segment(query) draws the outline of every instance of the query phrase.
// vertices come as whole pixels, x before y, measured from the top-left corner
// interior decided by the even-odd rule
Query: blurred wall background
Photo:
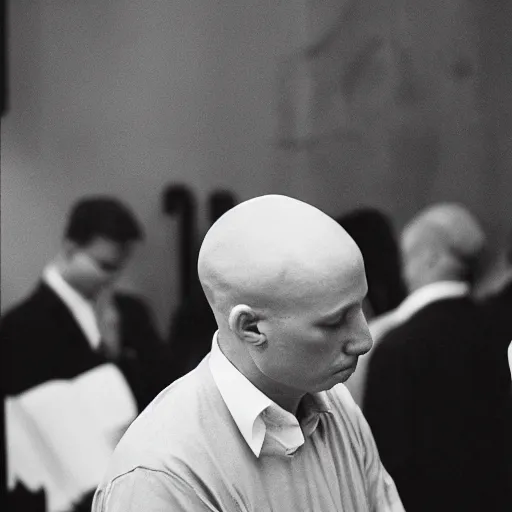
[[[147,238],[124,277],[122,286],[137,289],[150,300],[162,330],[167,328],[169,314],[178,302],[177,227],[162,211],[161,194],[166,184],[187,183],[197,193],[201,230],[206,228],[205,198],[214,188],[229,188],[242,200],[265,193],[284,193],[308,201],[335,216],[361,204],[381,207],[394,218],[397,229],[428,201],[460,200],[481,217],[495,247],[512,227],[512,50],[512,6],[504,0],[357,0],[294,0],[221,2],[217,0],[145,0],[13,0],[8,3],[9,106],[1,126],[1,303],[3,311],[28,293],[59,244],[65,217],[72,202],[81,195],[104,192],[118,196],[132,206],[146,226]]]

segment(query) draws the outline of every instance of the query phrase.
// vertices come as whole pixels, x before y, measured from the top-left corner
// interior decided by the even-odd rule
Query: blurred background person
[[[401,240],[405,279],[410,295],[393,313],[393,323],[373,352],[369,365],[366,391],[363,410],[374,434],[383,462],[395,481],[407,511],[511,510],[505,477],[505,447],[502,428],[497,422],[496,409],[502,406],[498,402],[500,383],[493,378],[494,373],[503,371],[497,365],[489,345],[492,341],[482,312],[470,296],[476,270],[485,246],[486,237],[477,220],[459,204],[436,204],[421,212],[406,225]]]
[[[363,255],[368,285],[368,292],[365,307],[365,315],[368,320],[381,315],[397,307],[406,296],[406,289],[402,277],[400,250],[396,238],[391,221],[386,214],[375,208],[368,207],[355,210],[337,218],[337,222],[347,231],[359,247]]]
[[[482,307],[488,323],[489,341],[487,348],[494,360],[491,366],[494,372],[490,377],[495,386],[495,393],[493,398],[497,405],[494,410],[494,421],[504,430],[502,435],[509,443],[506,447],[509,454],[508,463],[505,474],[509,485],[512,489],[512,453],[510,435],[512,431],[512,289],[512,233],[510,233],[501,253],[498,278],[495,282],[500,284],[491,293],[481,300]]]
[[[363,307],[375,345],[379,338],[379,330],[382,323],[380,319],[399,305],[406,296],[406,290],[402,275],[401,255],[391,221],[386,214],[375,208],[368,207],[357,209],[337,218],[337,222],[341,225],[354,240],[360,249],[363,256],[368,286],[368,292],[364,302]],[[370,352],[361,356],[355,371],[346,384],[357,404],[362,407],[368,362],[371,356],[373,348]]]
[[[497,342],[501,345],[501,349],[508,346],[512,340],[512,237],[512,232],[505,244],[500,259],[499,272],[495,281],[496,285],[485,297],[482,301],[484,309],[489,317],[491,324],[497,338]]]
[[[106,418],[88,417],[90,401],[101,402],[103,396],[127,404],[119,420],[113,417],[112,422],[120,429],[126,428],[135,415],[169,382],[168,359],[148,307],[141,298],[115,291],[113,285],[129,260],[137,243],[143,239],[142,227],[130,209],[116,198],[104,196],[83,198],[74,205],[70,214],[61,248],[55,259],[45,267],[40,283],[29,297],[8,311],[0,320],[0,339],[2,354],[2,386],[9,400],[7,426],[9,427],[9,410],[14,414],[21,407],[44,432],[45,425],[55,429],[71,419],[72,411],[41,410],[43,401],[52,399],[49,385],[56,382],[81,383],[72,407],[92,424],[84,423],[83,429],[90,429]],[[76,431],[70,434],[83,441],[91,432]],[[98,383],[102,377],[116,389],[102,388]],[[86,393],[96,391],[97,384],[101,393],[90,400]],[[88,463],[81,455],[76,467]],[[21,461],[12,459],[9,466],[17,467]],[[8,428],[8,448],[14,446]],[[98,479],[104,468],[97,467]],[[84,395],[88,403],[80,405]],[[47,439],[45,449],[52,450]]]

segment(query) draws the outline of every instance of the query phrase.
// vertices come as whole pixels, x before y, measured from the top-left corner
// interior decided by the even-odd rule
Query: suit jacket
[[[364,413],[372,429],[383,463],[393,478],[407,511],[487,511],[512,510],[506,472],[505,433],[500,417],[504,368],[487,346],[492,341],[482,311],[467,297],[438,300],[424,307],[403,324],[388,332],[376,348],[370,361],[364,407]]]
[[[506,286],[498,293],[486,299],[483,304],[484,310],[491,324],[491,327],[499,345],[499,350],[506,350],[512,339],[512,282]]]
[[[486,299],[482,305],[485,317],[489,325],[488,329],[490,334],[489,338],[493,343],[488,343],[488,347],[496,362],[496,366],[500,369],[500,373],[494,379],[500,379],[500,389],[503,393],[503,399],[512,406],[512,382],[510,370],[508,363],[507,351],[512,341],[512,283],[495,295]],[[512,434],[512,425],[509,431]]]
[[[2,354],[2,384],[6,394],[15,395],[51,379],[69,379],[109,361],[100,351],[93,350],[77,322],[67,307],[50,287],[42,282],[30,297],[6,313],[0,321],[0,339]],[[120,358],[115,362],[125,376],[141,410],[168,382],[166,364],[168,360],[147,308],[141,300],[132,296],[117,294],[115,298],[120,317],[122,350]]]

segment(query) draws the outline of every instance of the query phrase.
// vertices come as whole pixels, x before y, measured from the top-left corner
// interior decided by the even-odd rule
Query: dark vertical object
[[[363,256],[368,283],[368,301],[375,316],[383,314],[397,307],[406,296],[406,290],[402,275],[400,251],[392,223],[386,214],[377,209],[370,207],[362,207],[351,211],[337,218],[337,222],[341,225],[354,240],[359,247]]]
[[[7,0],[0,0],[0,116],[3,117],[7,113],[8,99],[8,70],[7,47]],[[0,397],[0,463],[0,506],[2,510],[7,510],[7,449],[5,423],[5,405],[4,401],[5,397],[4,387],[2,381],[0,389],[1,396]]]
[[[0,433],[1,439],[1,470],[0,468],[1,486],[0,505],[2,508],[2,510],[9,510],[7,507],[7,481],[6,466],[7,452],[6,448],[7,446],[5,432],[5,411],[4,400],[5,396],[2,390],[1,409]]]
[[[226,190],[216,190],[208,197],[209,208],[210,224],[212,224],[220,217],[225,213],[236,205],[237,201],[234,195],[230,191]]]
[[[164,190],[163,197],[163,208],[166,215],[179,216],[180,233],[179,254],[179,276],[180,282],[179,286],[181,301],[190,294],[195,268],[196,238],[196,207],[193,194],[188,187],[181,185],[170,185]]]
[[[7,30],[7,19],[8,13],[7,0],[0,0],[0,115],[3,116],[6,114],[8,106],[8,68],[7,47],[8,43]]]

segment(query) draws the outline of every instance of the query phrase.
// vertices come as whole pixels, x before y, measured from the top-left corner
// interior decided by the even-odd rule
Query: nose
[[[364,315],[360,313],[357,324],[355,327],[350,339],[344,348],[347,355],[360,356],[370,351],[373,345],[373,341]]]

